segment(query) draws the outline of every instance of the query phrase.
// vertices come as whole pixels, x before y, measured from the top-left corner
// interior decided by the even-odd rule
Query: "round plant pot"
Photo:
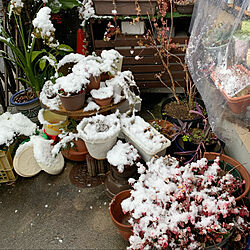
[[[93,158],[101,160],[106,158],[107,154],[108,151],[113,147],[117,140],[117,135],[115,136],[102,141],[100,140],[97,142],[92,141],[88,141],[84,140],[89,153]]]
[[[216,65],[217,65],[221,64],[224,59],[226,58],[226,54],[228,45],[228,43],[224,44],[223,44],[219,46],[213,47],[208,47],[204,45],[205,49],[209,54],[213,60]]]
[[[83,93],[70,96],[65,96],[59,95],[60,99],[62,103],[62,104],[66,110],[71,111],[75,111],[80,109],[83,108],[85,101],[85,90]]]
[[[123,191],[114,196],[110,204],[109,208],[109,212],[113,222],[117,228],[119,232],[125,240],[128,240],[129,238],[132,234],[132,227],[128,222],[129,217],[128,213],[126,214],[123,213],[121,206],[121,202],[129,197],[130,197],[130,190],[127,190]]]
[[[37,97],[34,99],[23,103],[19,103],[15,101],[16,99],[17,98],[25,92],[25,90],[22,90],[18,92],[11,96],[10,101],[11,104],[16,107],[16,109],[24,115],[26,116],[32,121],[36,123],[38,122],[38,113],[41,108],[40,102],[38,97]]]
[[[86,160],[86,156],[88,153],[88,151],[85,144],[83,140],[79,139],[73,141],[74,145],[75,146],[68,149],[62,150],[61,152],[66,159],[73,161],[84,161]]]
[[[92,89],[99,89],[100,87],[101,76],[95,76],[91,75],[89,79],[90,81],[91,82],[87,85],[87,89],[86,90],[88,94]]]
[[[177,100],[173,97],[169,97],[171,98],[167,98],[162,104],[161,109],[162,119],[165,120],[166,120],[172,123],[179,125],[178,120],[178,119],[173,117],[166,113],[165,108],[166,104],[176,101]],[[196,127],[196,125],[202,121],[202,117],[198,116],[196,117],[198,118],[190,119],[179,119],[183,122],[187,122],[188,123],[192,122],[192,127]],[[202,107],[204,107],[204,104],[202,100],[197,98],[197,99],[194,100]],[[186,97],[182,96],[180,96],[178,97],[182,100]]]
[[[131,188],[130,184],[128,183],[128,179],[126,178],[115,178],[112,172],[113,171],[109,171],[106,176],[104,183],[104,190],[106,195],[111,199],[117,194],[122,191],[127,190]]]
[[[105,106],[109,105],[111,102],[113,98],[114,97],[108,97],[110,98],[101,99],[93,98],[93,99],[96,103],[97,104],[102,107]]]
[[[239,172],[242,179],[243,180],[245,180],[244,189],[243,193],[234,199],[237,201],[241,200],[242,198],[246,197],[249,192],[250,188],[250,177],[248,172],[245,168],[244,166],[234,159],[226,155],[217,153],[210,152],[206,152],[205,151],[204,156],[207,160],[214,160],[217,158],[215,157],[220,157],[220,161],[226,163],[230,169],[228,169],[229,172],[231,168],[235,169]],[[231,174],[234,174],[232,170]]]
[[[68,123],[68,117],[63,115],[57,114],[48,110],[44,110],[42,114],[45,121],[47,121],[47,123],[43,124],[45,132],[49,135],[51,136],[55,136],[59,135],[62,131],[59,129],[66,129],[66,127]]]

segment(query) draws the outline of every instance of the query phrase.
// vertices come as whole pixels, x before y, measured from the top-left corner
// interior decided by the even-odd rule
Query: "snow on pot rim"
[[[104,99],[109,98],[113,96],[113,87],[111,86],[107,87],[104,87],[97,89],[90,90],[92,91],[90,93],[92,97],[96,99]]]
[[[0,145],[4,145],[9,146],[13,141],[16,135],[21,135],[30,136],[35,133],[37,127],[38,126],[21,113],[14,114],[8,113],[10,112],[6,112],[1,115],[0,116]]]
[[[131,144],[127,143],[123,143],[123,142],[119,140],[116,144],[107,154],[107,160],[112,166],[117,167],[119,173],[122,173],[127,166],[131,166],[135,164],[140,158],[140,156],[138,153],[137,149]]]
[[[106,116],[102,115],[98,115],[91,117],[82,119],[82,121],[78,124],[77,129],[81,139],[92,144],[97,143],[102,143],[106,140],[112,137],[117,136],[120,131],[120,122],[118,118],[117,119],[117,114],[111,114]]]
[[[126,117],[124,114],[121,119],[121,125],[123,133],[133,141],[149,155],[154,155],[170,146],[171,142],[164,136],[155,129],[148,123],[142,118],[140,116]]]

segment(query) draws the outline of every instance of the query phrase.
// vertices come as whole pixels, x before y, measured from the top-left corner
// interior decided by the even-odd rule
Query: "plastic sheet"
[[[186,55],[186,61],[188,65],[190,73],[205,104],[208,114],[210,124],[217,136],[225,142],[230,141],[232,129],[234,123],[245,128],[250,126],[250,34],[250,14],[247,10],[250,0],[236,1],[234,5],[229,5],[226,1],[220,0],[199,0],[196,4],[192,18],[190,29],[191,35]]]

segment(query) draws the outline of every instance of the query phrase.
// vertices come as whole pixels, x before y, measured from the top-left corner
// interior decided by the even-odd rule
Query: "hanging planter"
[[[109,212],[113,222],[117,228],[122,237],[126,240],[130,239],[129,238],[132,234],[132,227],[128,222],[129,217],[130,219],[129,213],[124,213],[121,206],[122,201],[130,197],[130,190],[126,190],[124,191],[123,191],[114,196],[110,204],[109,208]]]
[[[120,123],[115,113],[107,116],[99,115],[94,116],[89,118],[84,118],[77,127],[77,130],[81,139],[83,139],[90,154],[93,158],[98,159],[105,159],[108,151],[111,149],[116,142],[120,129]]]
[[[11,96],[10,101],[11,104],[16,107],[17,110],[26,116],[35,123],[38,122],[38,117],[37,119],[38,113],[41,108],[40,102],[38,97],[35,97],[34,99],[21,102],[16,101],[21,99],[20,98],[25,97],[28,90],[22,90],[18,92]]]

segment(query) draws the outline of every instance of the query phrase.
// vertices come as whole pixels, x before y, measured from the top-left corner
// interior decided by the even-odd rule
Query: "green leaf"
[[[76,0],[60,0],[58,1],[62,4],[62,8],[65,9],[71,9],[76,6],[80,6],[80,3]]]
[[[41,70],[45,70],[44,69],[46,65],[46,59],[41,59],[39,62],[39,66]]]
[[[44,51],[33,51],[31,57],[31,62],[33,62],[40,54],[44,53]]]
[[[61,44],[56,48],[59,50],[67,52],[73,52],[74,50],[69,46],[65,44]]]

